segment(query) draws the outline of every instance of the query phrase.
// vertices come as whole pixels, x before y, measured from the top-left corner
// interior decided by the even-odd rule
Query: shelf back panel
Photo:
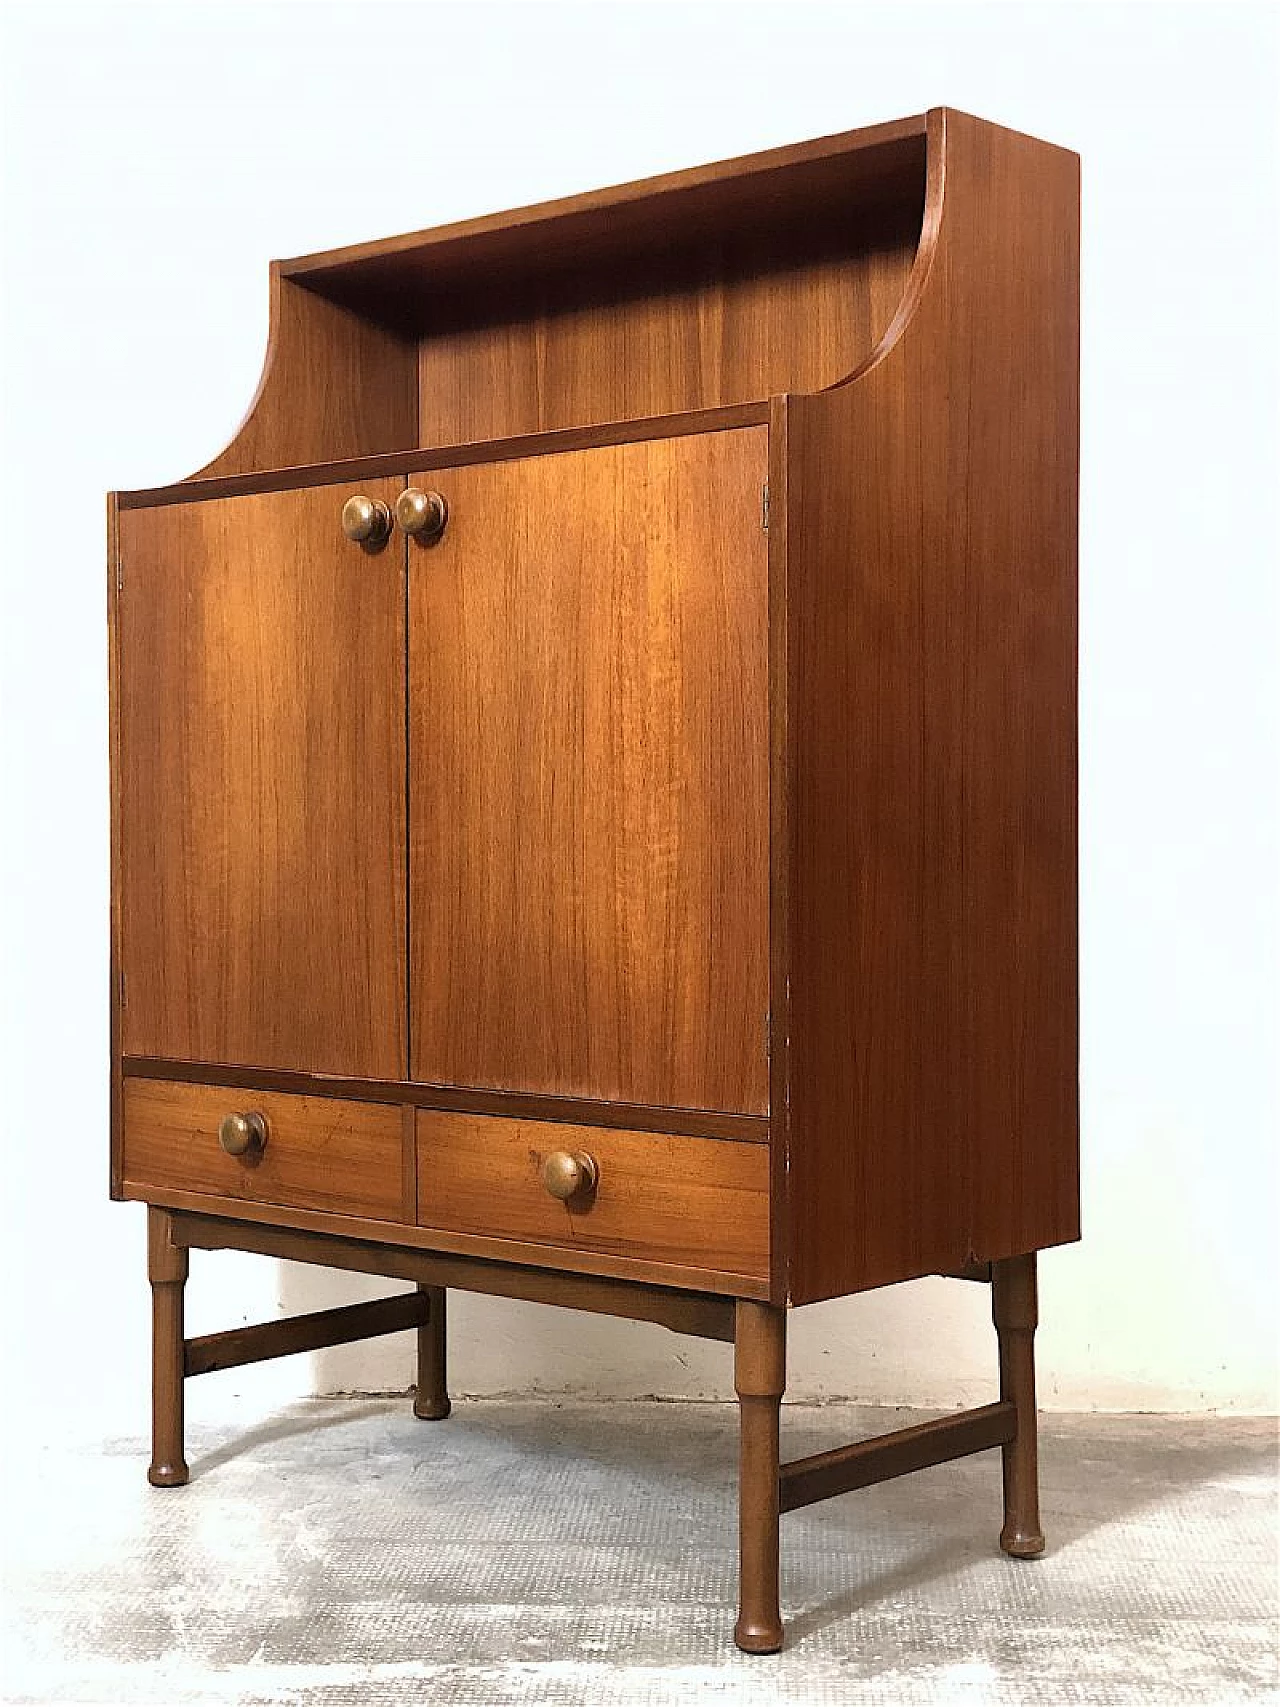
[[[877,344],[902,300],[920,236],[921,207],[881,206],[839,230],[758,229],[703,240],[688,249],[573,277],[551,275],[477,295],[458,313],[441,306],[437,325],[420,336],[418,422],[429,443],[466,442],[748,402],[784,392],[821,390],[846,377]]]

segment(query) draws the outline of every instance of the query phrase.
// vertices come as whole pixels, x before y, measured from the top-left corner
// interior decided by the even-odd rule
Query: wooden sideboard
[[[975,1450],[1003,1448],[1006,1552],[1039,1553],[1033,1348],[1036,1252],[1078,1236],[1076,888],[1077,157],[949,109],[922,116],[519,211],[272,265],[270,342],[258,395],[230,447],[187,481],[111,497],[113,1195],[147,1203],[154,1328],[154,1485],[184,1482],[183,1381],[215,1369],[384,1332],[418,1330],[418,1416],[445,1416],[445,1293],[457,1287],[647,1320],[733,1344],[741,1430],[739,1647],[777,1650],[779,1512]],[[934,1273],[991,1283],[1000,1396],[980,1409],[790,1464],[778,1456],[788,1309]],[[416,1282],[416,1291],[378,1302],[189,1340],[181,1307],[190,1249],[258,1252]]]

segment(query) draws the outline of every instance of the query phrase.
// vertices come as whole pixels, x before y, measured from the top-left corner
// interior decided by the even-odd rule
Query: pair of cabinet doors
[[[767,1110],[768,786],[767,559],[761,512],[768,429],[759,427],[416,473],[408,483],[443,491],[450,511],[443,537],[424,547],[395,532],[378,553],[343,538],[342,503],[357,490],[395,507],[399,477],[122,511],[119,544],[119,843],[123,1046],[126,1055],[756,1113]]]

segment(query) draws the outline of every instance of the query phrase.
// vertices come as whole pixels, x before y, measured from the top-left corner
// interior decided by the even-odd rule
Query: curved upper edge
[[[880,365],[896,348],[914,319],[923,299],[938,250],[945,196],[947,168],[947,108],[932,108],[926,114],[926,188],[920,238],[902,298],[886,330],[869,354],[850,373],[823,390],[834,391],[854,384]]]
[[[392,254],[425,238],[454,239],[490,228],[500,221],[525,224],[589,206],[625,205],[628,201],[735,174],[747,167],[757,170],[781,166],[814,150],[833,151],[855,139],[863,148],[919,133],[919,117],[870,127],[599,190],[498,215],[490,215],[425,232],[269,263],[268,328],[261,370],[253,395],[237,426],[213,457],[173,484],[255,471],[252,436],[266,405],[274,400],[274,383],[286,340],[283,309],[285,289],[301,290],[313,306],[323,301],[306,288],[308,274],[336,261],[354,261],[371,254]],[[931,108],[924,116],[926,143],[926,189],[920,237],[903,296],[888,327],[870,353],[848,373],[819,390],[819,394],[850,386],[880,364],[897,346],[920,306],[932,268],[942,219],[946,172],[947,108]]]
[[[274,260],[269,263],[268,329],[260,376],[250,401],[233,432],[212,459],[184,477],[183,483],[228,472],[222,466],[249,432],[270,388],[281,342],[280,329],[281,262]]]

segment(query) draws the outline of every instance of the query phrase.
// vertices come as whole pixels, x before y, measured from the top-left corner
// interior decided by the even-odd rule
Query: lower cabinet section
[[[769,1258],[769,1145],[519,1119],[419,1110],[417,1114],[418,1221],[422,1226],[544,1243],[767,1278]],[[552,1195],[577,1181],[582,1183],[565,1199]]]
[[[123,1169],[126,1192],[143,1196],[147,1187],[229,1198],[261,1204],[322,1210],[380,1220],[404,1221],[401,1112],[397,1106],[329,1098],[142,1079],[125,1079]],[[260,1116],[265,1142],[253,1141],[241,1155],[227,1154],[219,1130],[228,1117]],[[231,1131],[227,1141],[238,1143],[244,1132]]]
[[[513,1260],[528,1261],[531,1246],[544,1250],[546,1263],[590,1271],[590,1256],[613,1259],[769,1281],[769,1146],[765,1143],[411,1108],[405,1105],[143,1078],[124,1081],[122,1171],[125,1196],[149,1200],[183,1194],[271,1221],[271,1209],[321,1212],[391,1226],[416,1225],[457,1251],[468,1238],[512,1242]]]

